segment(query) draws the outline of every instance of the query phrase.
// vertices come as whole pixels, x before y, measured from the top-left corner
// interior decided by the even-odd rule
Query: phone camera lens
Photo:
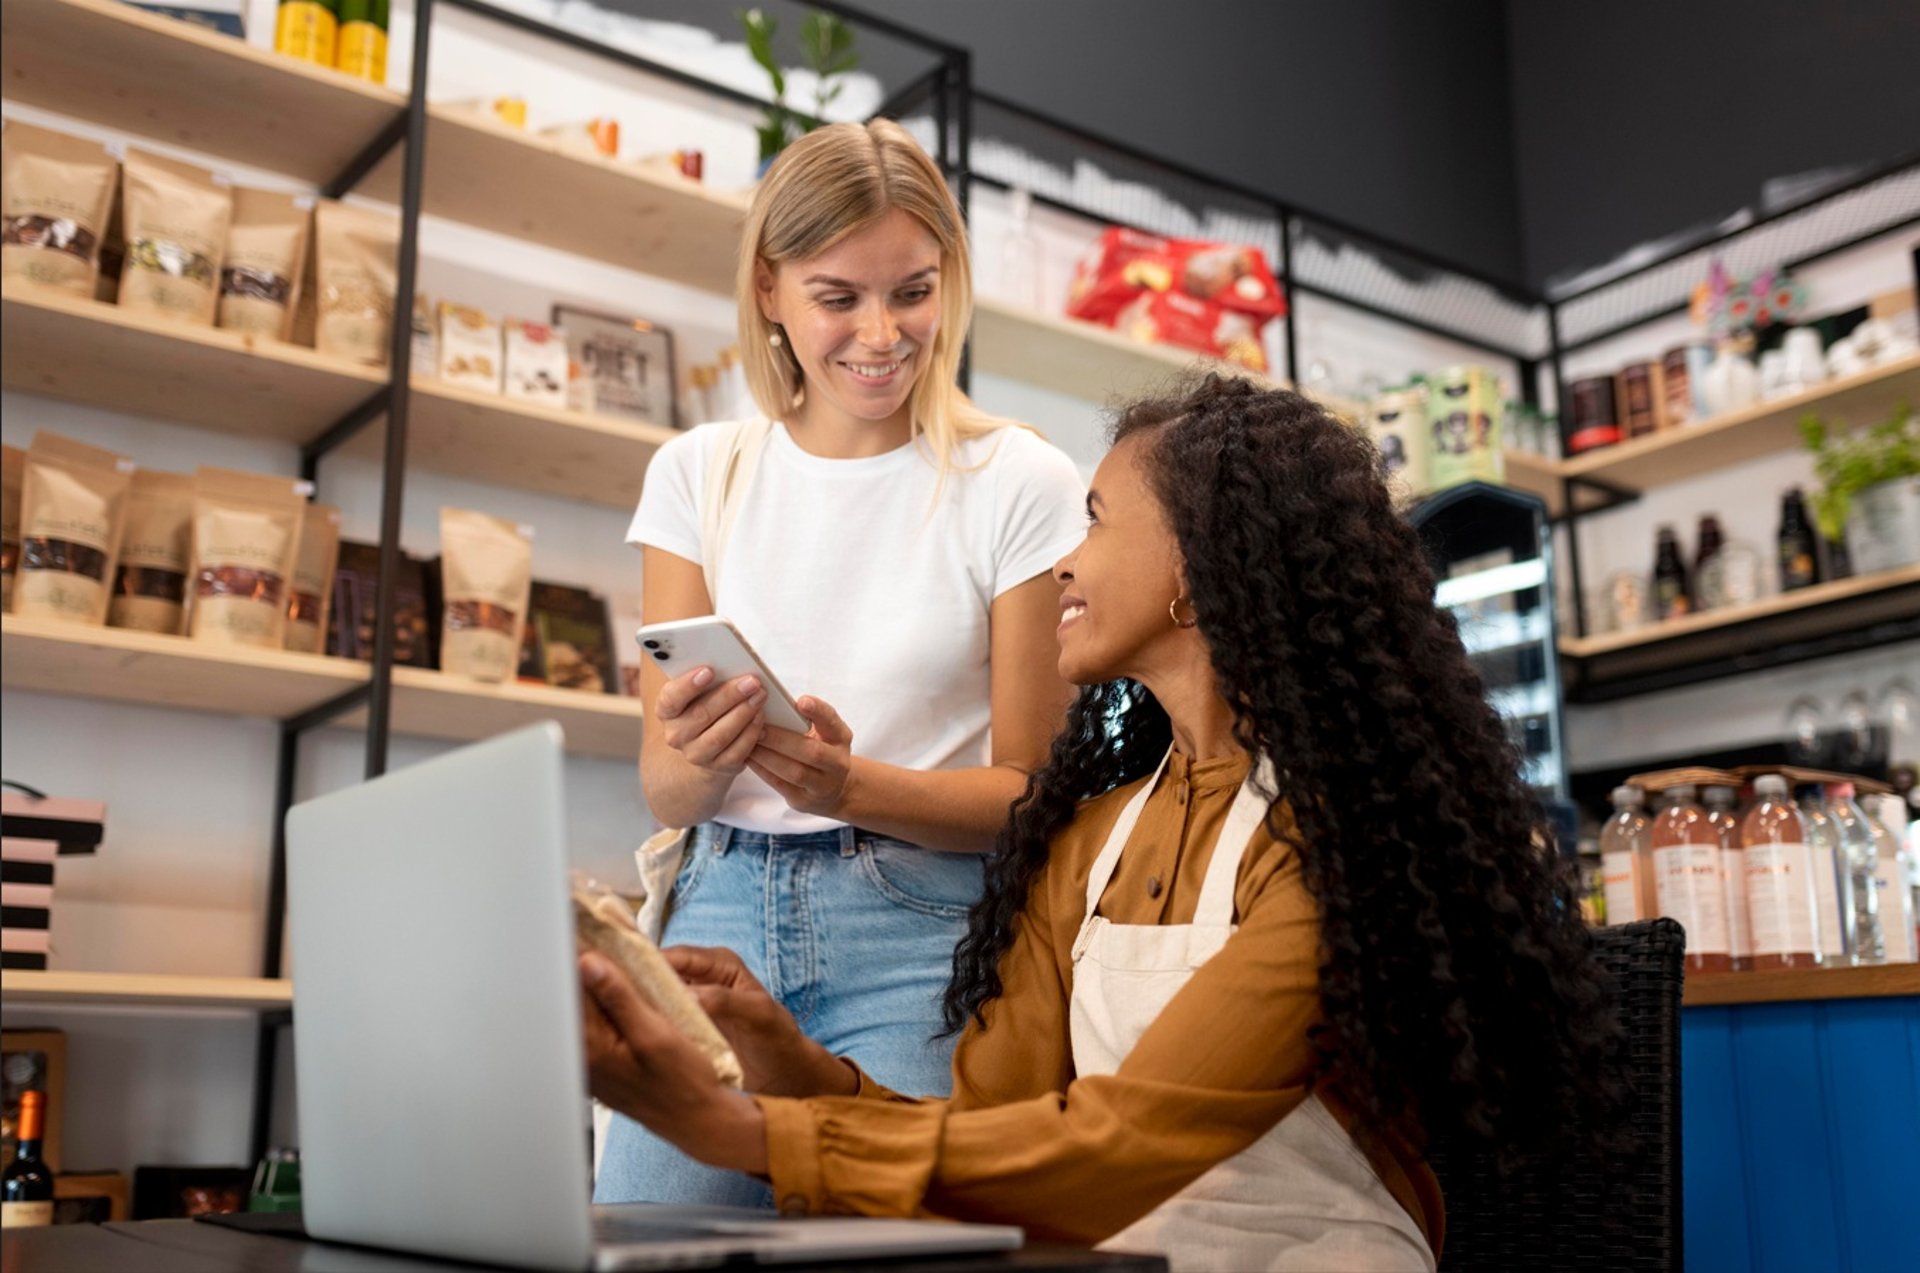
[[[660,644],[657,640],[648,639],[643,641],[644,647],[649,650],[659,650]]]
[[[654,650],[654,657],[658,660],[665,661],[670,657],[667,651],[660,650]]]

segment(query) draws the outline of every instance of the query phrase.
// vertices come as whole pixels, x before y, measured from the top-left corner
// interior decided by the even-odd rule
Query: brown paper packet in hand
[[[307,482],[202,466],[197,470],[188,632],[195,639],[276,649],[283,647],[290,594],[305,518]]]
[[[107,620],[109,626],[176,635],[183,632],[187,574],[190,566],[195,479],[189,475],[141,469],[133,474],[124,531]]]
[[[707,1057],[721,1082],[735,1088],[743,1087],[744,1075],[736,1055],[658,948],[635,927],[632,907],[625,899],[578,871],[571,873],[571,893],[576,926],[576,947],[583,952],[592,950],[605,956],[621,969],[642,995]]]
[[[96,625],[105,622],[114,570],[124,526],[127,496],[134,466],[126,457],[54,434],[38,432],[26,457],[21,503],[21,557],[12,608],[14,614]]]

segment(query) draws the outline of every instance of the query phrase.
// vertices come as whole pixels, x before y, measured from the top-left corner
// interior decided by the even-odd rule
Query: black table
[[[445,1273],[449,1270],[483,1270],[493,1266],[409,1256],[310,1240],[246,1232],[185,1219],[5,1230],[0,1236],[0,1266],[8,1273]],[[1020,1251],[902,1261],[876,1260],[834,1266],[874,1273],[889,1270],[935,1273],[1164,1273],[1167,1264],[1159,1258],[1105,1253],[1069,1247],[1030,1246]],[[782,1265],[787,1269],[821,1268],[813,1265]]]

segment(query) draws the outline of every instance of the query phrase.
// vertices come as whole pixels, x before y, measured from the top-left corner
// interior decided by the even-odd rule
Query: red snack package
[[[1269,367],[1259,332],[1264,322],[1228,308],[1218,301],[1200,300],[1180,292],[1145,292],[1121,310],[1113,324],[1116,331],[1142,343],[1166,344],[1191,349],[1265,375]]]
[[[1108,227],[1095,249],[1079,265],[1069,294],[1069,315],[1112,326],[1121,310],[1147,293],[1178,293],[1245,314],[1259,325],[1286,312],[1285,299],[1261,251],[1257,248],[1151,235],[1120,227]]]

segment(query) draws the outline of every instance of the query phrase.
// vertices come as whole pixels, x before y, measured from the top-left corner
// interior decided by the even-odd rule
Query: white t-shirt
[[[976,767],[990,762],[989,616],[995,597],[1045,572],[1080,543],[1085,530],[1084,485],[1067,455],[1026,429],[1007,427],[960,444],[943,486],[933,457],[921,441],[866,459],[829,459],[808,454],[776,423],[747,486],[738,491],[739,511],[722,557],[715,612],[732,621],[790,693],[818,697],[833,707],[853,731],[855,755],[921,771]],[[714,425],[669,440],[652,460],[627,542],[659,548],[701,565],[700,504],[716,446]],[[725,824],[759,832],[793,834],[834,828],[832,820],[796,812],[756,775],[742,773],[717,816]]]

